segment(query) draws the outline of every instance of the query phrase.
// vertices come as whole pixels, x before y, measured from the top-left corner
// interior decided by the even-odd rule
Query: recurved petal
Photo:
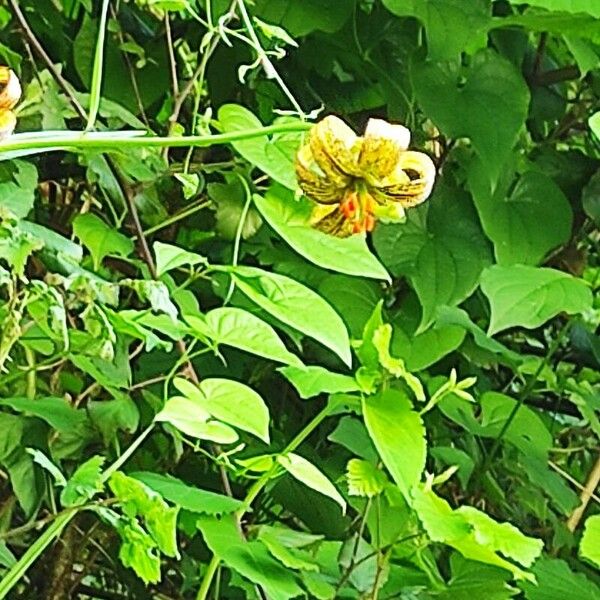
[[[392,124],[380,119],[370,119],[367,125],[358,162],[363,176],[368,180],[376,180],[384,178],[390,175],[395,167],[401,152],[406,150],[410,141],[410,131],[401,124]]]
[[[299,185],[305,195],[317,202],[325,204],[332,204],[340,201],[344,194],[345,187],[338,186],[332,178],[328,178],[316,162],[311,150],[310,145],[306,144],[300,148],[297,154],[295,164],[296,173]],[[345,177],[342,183],[348,183]]]
[[[6,108],[10,109],[14,107],[20,99],[22,90],[19,80],[15,73],[8,67],[4,66],[0,66],[0,108]]]
[[[353,223],[345,218],[339,209],[339,204],[334,205],[315,205],[311,214],[310,223],[312,227],[330,235],[343,238],[352,235],[353,231]]]
[[[0,140],[4,139],[8,137],[13,133],[16,126],[17,120],[15,115],[12,110],[0,109]]]
[[[362,142],[362,138],[357,137],[353,130],[340,119],[333,115],[329,115],[317,123],[310,131],[310,144],[313,155],[319,166],[327,176],[337,181],[346,180],[353,176],[359,176],[358,159]]]
[[[373,184],[377,192],[378,200],[382,196],[389,202],[399,202],[405,209],[419,204],[426,200],[431,193],[435,179],[436,173],[435,165],[426,154],[414,151],[406,151],[401,153],[394,170],[389,176]]]

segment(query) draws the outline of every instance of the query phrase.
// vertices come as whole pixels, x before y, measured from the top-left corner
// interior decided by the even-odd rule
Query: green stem
[[[95,52],[90,93],[90,103],[86,130],[90,131],[94,129],[100,105],[103,70],[104,51],[106,31],[106,26],[109,4],[109,0],[104,0],[102,6],[99,25],[98,35]]]
[[[42,136],[38,138],[30,137],[23,137],[19,134],[8,138],[0,144],[0,159],[2,159],[2,153],[20,150],[75,150],[98,149],[107,151],[133,148],[160,147],[208,147],[214,145],[231,143],[274,134],[306,131],[312,127],[310,123],[300,122],[296,123],[283,123],[262,127],[209,135],[173,136],[154,136],[142,135],[134,137],[121,137],[125,132],[121,131],[115,132],[118,136],[113,139],[96,135],[87,135],[85,131],[56,132],[58,137]],[[65,138],[60,134],[69,133],[74,137]]]
[[[326,406],[300,431],[284,449],[280,454],[284,456],[294,451],[330,414],[337,407],[337,403],[330,400]],[[276,475],[279,469],[278,463],[274,462],[273,466],[258,479],[250,488],[243,502],[243,506],[235,514],[238,525],[245,514],[250,508],[256,498],[268,482],[272,478]],[[217,555],[213,555],[203,579],[195,600],[206,600],[213,579],[221,560]]]
[[[0,600],[4,599],[11,590],[25,574],[29,568],[52,542],[56,539],[82,507],[77,507],[58,516],[17,561],[0,581]],[[101,481],[106,482],[114,472],[118,470],[131,456],[153,429],[154,423],[147,427],[117,460],[104,471]]]

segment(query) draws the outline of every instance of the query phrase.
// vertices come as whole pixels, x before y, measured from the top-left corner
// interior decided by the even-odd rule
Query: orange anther
[[[375,220],[372,214],[366,214],[363,221],[364,230],[368,232],[369,232],[373,231],[375,224]]]

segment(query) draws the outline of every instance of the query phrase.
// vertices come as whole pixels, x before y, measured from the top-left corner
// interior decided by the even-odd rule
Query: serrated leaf
[[[588,517],[585,523],[583,535],[580,541],[579,552],[581,556],[597,566],[600,567],[600,515],[595,515]]]
[[[358,459],[352,459],[348,462],[346,476],[348,483],[348,493],[351,495],[371,498],[380,494],[385,488],[388,481],[384,473],[371,463],[367,461]]]
[[[518,326],[530,329],[538,327],[561,312],[572,314],[581,313],[592,306],[592,292],[583,281],[563,272],[552,269],[517,265],[506,267],[495,265],[483,272],[481,279],[481,289],[488,299],[491,307],[491,316],[488,334],[492,335],[511,327]]]
[[[344,513],[346,509],[346,503],[344,499],[327,477],[313,464],[304,458],[294,453],[291,453],[277,457],[277,462],[296,479],[312,489],[330,498],[339,504]]]
[[[363,397],[363,414],[368,432],[384,464],[406,499],[410,499],[410,490],[419,482],[425,465],[426,451],[425,429],[421,418],[418,413],[412,410],[412,406],[406,394],[400,390],[388,389],[375,395]]]
[[[101,456],[94,456],[79,466],[72,476],[67,482],[65,487],[62,491],[60,498],[61,504],[65,507],[77,506],[83,504],[103,490],[102,467],[106,459]]]

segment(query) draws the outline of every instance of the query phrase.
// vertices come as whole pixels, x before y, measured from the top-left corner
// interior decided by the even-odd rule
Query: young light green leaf
[[[204,316],[185,316],[186,320],[192,329],[192,333],[212,340],[217,344],[228,345],[279,362],[289,365],[301,365],[302,363],[298,357],[287,350],[285,346],[273,328],[267,323],[247,310],[233,307],[221,307],[211,311]]]
[[[307,399],[323,393],[331,394],[338,393],[347,393],[360,391],[360,387],[353,377],[329,371],[329,370],[319,366],[290,366],[277,369],[293,384],[302,399]]]
[[[153,246],[154,252],[156,259],[156,270],[159,277],[164,273],[185,265],[194,266],[198,264],[207,264],[206,258],[196,253],[190,252],[176,246],[156,241]]]
[[[254,203],[265,220],[292,248],[302,256],[320,267],[346,274],[390,281],[390,277],[386,270],[368,248],[365,237],[356,235],[345,238],[340,238],[326,234],[310,226],[309,221],[311,210],[311,204],[307,199],[296,200],[292,192],[280,186],[271,186],[265,196],[253,195]]]
[[[239,290],[260,307],[285,324],[316,340],[337,354],[347,365],[351,365],[351,354],[348,332],[342,319],[326,301],[311,289],[288,277],[253,267],[239,266],[235,267],[219,267],[220,270],[231,272]]]
[[[197,406],[207,414],[232,426],[252,434],[269,444],[269,411],[261,396],[248,386],[233,380],[216,378],[203,379],[197,387],[182,378],[176,378],[174,383],[181,393],[185,395],[187,400]]]
[[[348,462],[346,476],[348,483],[348,491],[350,495],[371,498],[380,494],[388,483],[387,476],[370,462],[354,458]]]
[[[594,515],[589,517],[588,517],[585,523],[584,530],[580,543],[579,549],[579,553],[581,556],[597,566],[600,567],[600,515]]]
[[[491,316],[488,334],[492,335],[511,327],[518,326],[530,329],[538,327],[554,316],[562,312],[570,314],[581,313],[592,306],[592,294],[590,288],[581,280],[561,271],[547,268],[539,268],[521,265],[506,267],[495,265],[483,272],[481,279],[481,288],[491,304]]]
[[[59,467],[53,462],[41,451],[35,448],[27,448],[25,451],[33,457],[33,461],[39,465],[51,474],[56,485],[63,487],[68,483]]]
[[[363,397],[363,413],[366,426],[370,436],[383,462],[406,499],[410,499],[410,491],[419,482],[425,465],[426,451],[425,429],[421,418],[418,413],[412,410],[412,406],[406,394],[400,390],[388,389],[375,395]]]
[[[344,499],[331,482],[316,466],[304,458],[294,453],[277,456],[277,462],[282,466],[295,478],[312,489],[332,499],[340,505],[344,514],[346,510],[346,503]]]
[[[95,495],[103,490],[102,471],[102,467],[106,459],[101,456],[94,456],[79,466],[67,483],[61,494],[60,498],[61,504],[65,507],[77,506],[85,503]]]
[[[73,232],[89,250],[93,260],[94,270],[98,270],[104,257],[108,255],[114,255],[126,257],[133,251],[134,245],[131,240],[108,225],[99,217],[91,213],[77,215],[73,222]]]

